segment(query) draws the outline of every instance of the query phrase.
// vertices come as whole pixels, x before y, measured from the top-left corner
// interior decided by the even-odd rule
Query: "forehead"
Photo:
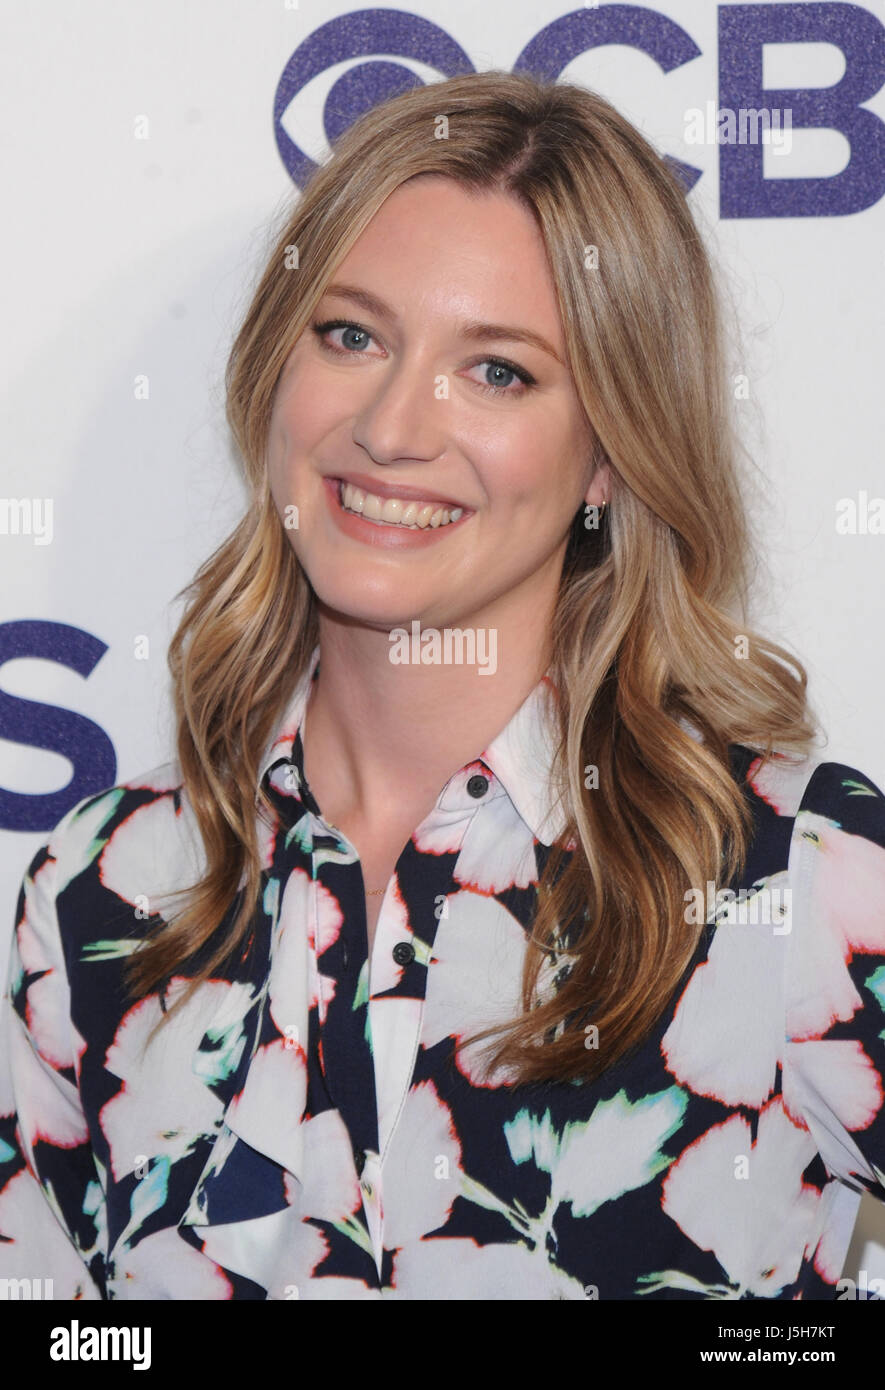
[[[522,324],[561,344],[558,306],[543,239],[533,215],[514,197],[496,190],[476,193],[445,177],[422,175],[397,188],[386,200],[338,266],[333,281],[357,284],[383,298],[400,318],[418,320],[425,315],[452,319],[461,317]]]

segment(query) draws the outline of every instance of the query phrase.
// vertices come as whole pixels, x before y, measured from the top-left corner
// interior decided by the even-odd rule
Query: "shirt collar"
[[[564,832],[566,819],[562,806],[554,801],[549,783],[549,774],[558,737],[555,706],[555,691],[549,675],[544,675],[501,731],[493,738],[478,758],[467,764],[449,779],[436,802],[441,810],[476,809],[477,799],[466,789],[470,779],[485,769],[492,773],[500,787],[493,787],[487,800],[505,793],[536,839],[548,847]],[[259,784],[265,784],[272,769],[278,764],[291,762],[296,738],[301,726],[312,683],[318,666],[320,649],[317,643],[259,765]],[[275,779],[276,790],[281,791],[282,781]]]
[[[320,648],[318,643],[314,648],[308,663],[299,680],[268,747],[259,765],[258,779],[260,784],[264,782],[267,774],[273,765],[281,760],[288,760],[291,755],[294,742],[301,725],[312,683],[319,661]]]

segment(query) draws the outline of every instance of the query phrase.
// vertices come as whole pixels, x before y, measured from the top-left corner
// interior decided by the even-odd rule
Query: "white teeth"
[[[387,498],[382,504],[380,516],[383,521],[390,522],[400,522],[404,508],[402,499],[392,498]]]
[[[464,513],[464,509],[459,507],[450,509],[434,503],[423,503],[397,498],[384,498],[364,491],[353,484],[342,482],[339,489],[341,504],[344,509],[363,516],[380,524],[398,525],[413,529],[428,529],[446,525],[459,519]]]

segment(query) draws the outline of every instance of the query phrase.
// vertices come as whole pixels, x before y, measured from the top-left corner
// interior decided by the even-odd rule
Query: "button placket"
[[[369,972],[369,1012],[373,1041],[376,1087],[379,1103],[379,1154],[368,1151],[363,1167],[357,1166],[363,1209],[380,1269],[383,1238],[383,1218],[381,1154],[385,1153],[408,1095],[420,1042],[422,1004],[415,1015],[411,998],[374,998],[378,977]],[[371,959],[393,961],[406,974],[419,955],[414,942],[402,937],[403,925],[391,894],[386,889],[377,920]],[[436,809],[439,814],[461,826],[458,853],[481,800],[492,788],[492,778],[476,773],[465,779],[452,779],[450,790],[459,798],[457,806]],[[433,910],[437,892],[457,890],[447,873],[445,882],[427,888],[427,901],[419,903],[419,916],[412,924],[417,937],[424,940],[421,912]],[[434,811],[417,829],[429,832]],[[390,1200],[398,1200],[395,1191]],[[465,790],[470,800],[465,803]],[[426,979],[420,989],[426,989]]]
[[[352,1156],[357,1178],[361,1177],[368,1155],[377,1145],[377,1105],[372,1046],[364,1004],[357,1013],[357,992],[365,987],[355,969],[354,952],[360,949],[354,929],[355,920],[349,913],[326,946],[330,953],[327,964],[320,959],[325,936],[323,913],[335,899],[344,907],[359,900],[356,882],[357,851],[350,841],[335,827],[321,819],[323,840],[312,845],[311,906],[314,977],[312,982],[317,1001],[322,1049],[320,1062],[329,1096],[351,1134]]]
[[[373,1253],[380,1277],[383,1253],[381,1190],[381,1169],[379,1155],[370,1151],[365,1153],[359,1184],[366,1221],[373,1248]]]
[[[411,942],[407,941],[400,941],[395,944],[392,951],[392,958],[398,965],[403,966],[411,964],[415,957],[415,949]]]

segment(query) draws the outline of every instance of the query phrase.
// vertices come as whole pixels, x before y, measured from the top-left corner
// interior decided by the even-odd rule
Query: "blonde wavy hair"
[[[160,925],[128,962],[128,986],[140,998],[200,954],[181,1004],[243,946],[262,886],[256,816],[273,810],[256,792],[260,759],[318,639],[316,601],[271,498],[264,450],[279,373],[337,267],[388,195],[415,175],[442,174],[472,191],[510,194],[534,215],[546,246],[574,381],[595,438],[596,459],[612,469],[608,515],[597,536],[585,530],[583,507],[573,521],[553,622],[551,676],[558,694],[559,744],[550,774],[568,812],[568,825],[544,865],[525,961],[521,1015],[476,1036],[493,1040],[490,1062],[521,1082],[593,1078],[645,1040],[677,988],[704,927],[685,923],[686,889],[731,881],[745,862],[752,815],[729,762],[729,744],[742,743],[762,756],[806,754],[818,728],[807,705],[805,668],[782,647],[755,634],[746,623],[750,541],[727,374],[721,309],[711,263],[678,177],[645,138],[601,96],[577,86],[491,70],[409,90],[367,112],[341,137],[285,218],[232,347],[226,373],[227,417],[245,467],[251,500],[245,516],[182,592],[189,600],[170,647],[180,769],[205,847],[208,867],[181,912]],[[542,985],[566,951],[569,965],[552,991]],[[585,1047],[587,1018],[598,1027],[599,1047]],[[598,247],[599,269],[585,268],[587,246]],[[598,787],[584,787],[587,765],[598,768]],[[735,659],[740,637],[748,641],[748,660]],[[434,138],[445,115],[447,138]]]

